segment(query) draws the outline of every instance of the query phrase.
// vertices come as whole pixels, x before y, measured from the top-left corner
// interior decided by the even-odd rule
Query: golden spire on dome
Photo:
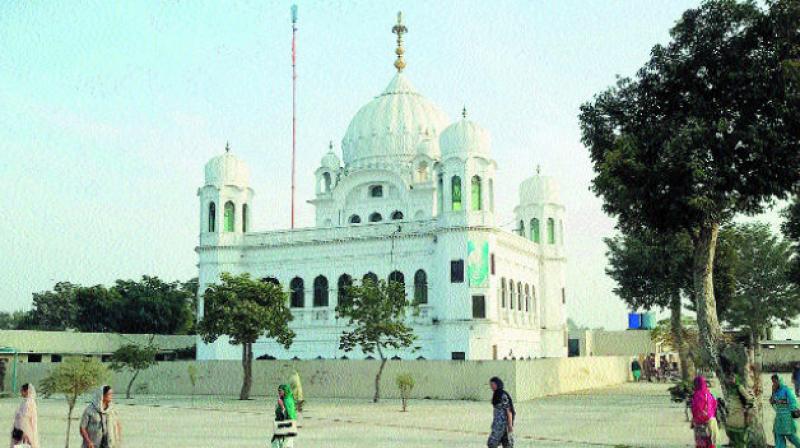
[[[226,143],[225,152],[228,153],[230,152],[230,149],[229,142],[226,141]]]
[[[402,12],[398,12],[397,17],[397,21],[396,25],[392,29],[392,33],[397,34],[397,47],[395,51],[397,58],[394,65],[398,72],[401,73],[406,66],[405,62],[403,58],[404,53],[403,42],[403,34],[408,33],[407,27],[403,24],[402,19]]]

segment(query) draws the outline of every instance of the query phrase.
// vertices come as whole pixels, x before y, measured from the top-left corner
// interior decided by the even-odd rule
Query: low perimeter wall
[[[527,400],[539,397],[619,384],[629,380],[629,361],[628,357],[582,357],[519,361],[387,361],[381,380],[381,396],[388,398],[400,398],[394,379],[401,373],[410,373],[416,382],[412,398],[471,400],[485,399],[489,395],[488,380],[494,376],[501,377],[516,400]],[[293,361],[273,360],[269,361],[253,361],[253,396],[271,395],[279,384],[286,383],[294,370],[300,373],[305,397],[338,398],[372,398],[374,381],[380,362],[363,360],[321,360]],[[168,395],[218,395],[237,396],[241,387],[243,370],[240,361],[174,361],[160,363],[154,367],[140,373],[133,388],[141,393]],[[18,366],[18,384],[29,382],[37,385],[57,364],[40,364],[26,363]],[[123,394],[131,373],[113,373],[111,383],[118,394]],[[188,368],[191,364],[197,368],[197,385],[193,388],[189,379]],[[10,387],[10,375],[6,375],[6,387]]]

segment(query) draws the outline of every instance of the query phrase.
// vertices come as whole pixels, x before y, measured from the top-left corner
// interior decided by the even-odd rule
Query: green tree
[[[45,291],[33,294],[33,306],[32,317],[37,324],[38,329],[45,330],[61,331],[76,327],[77,308],[76,293],[80,286],[67,282],[57,282],[51,291]]]
[[[252,279],[248,273],[234,276],[224,272],[221,276],[222,283],[210,285],[206,290],[203,297],[204,315],[198,326],[198,333],[206,343],[212,343],[223,335],[228,335],[231,343],[242,346],[242,362],[244,373],[243,383],[240,395],[241,400],[249,399],[252,383],[252,363],[253,359],[252,344],[263,336],[274,339],[289,349],[295,335],[288,325],[292,318],[287,302],[286,294],[277,285]]]
[[[191,285],[187,286],[178,282],[165,282],[157,277],[143,276],[141,281],[127,280],[117,280],[115,285],[109,289],[116,291],[115,304],[111,311],[112,322],[111,326],[114,332],[140,334],[185,334],[192,326],[193,319]]]
[[[37,329],[36,323],[33,316],[32,311],[27,311],[19,310],[10,313],[6,312],[0,312],[0,329],[5,330],[32,330]]]
[[[94,285],[96,286],[78,288],[75,293],[75,299],[77,304],[76,317],[76,326],[79,331],[86,332],[109,332],[114,331],[113,317],[115,312],[114,309],[119,303],[119,294],[112,289],[109,289],[102,285]]]
[[[705,1],[699,8],[687,10],[671,31],[671,43],[653,47],[650,60],[637,72],[635,79],[625,78],[581,107],[582,142],[588,147],[596,174],[591,187],[604,201],[604,210],[617,218],[620,229],[685,230],[692,240],[692,265],[702,357],[722,376],[722,357],[735,358],[741,347],[730,346],[722,336],[715,301],[713,275],[715,249],[720,225],[738,214],[757,214],[774,198],[784,198],[800,180],[800,50],[797,24],[800,19],[800,1],[773,0],[763,10],[753,2],[740,3],[734,0]],[[753,424],[755,445],[764,446],[763,429]]]
[[[68,407],[66,438],[65,448],[69,448],[69,439],[71,431],[72,414],[78,397],[101,385],[109,376],[108,368],[95,359],[68,357],[61,363],[51,370],[49,374],[42,382],[40,386],[43,395],[47,397],[56,394],[63,394],[66,399]]]
[[[110,367],[112,371],[119,372],[128,371],[132,373],[126,389],[126,399],[130,399],[132,387],[140,372],[149,368],[157,364],[156,357],[159,349],[152,344],[153,338],[152,336],[148,345],[142,346],[135,344],[126,344],[120,347],[112,354]]]
[[[358,347],[366,354],[377,353],[381,360],[379,369],[376,375],[373,402],[378,402],[380,394],[380,380],[387,360],[385,350],[390,348],[395,350],[410,347],[416,338],[411,327],[406,324],[406,310],[417,311],[417,305],[408,300],[403,283],[381,281],[376,282],[366,278],[359,286],[350,286],[336,307],[337,317],[346,319],[351,329],[344,331],[340,338],[340,349],[349,352]]]
[[[407,408],[407,403],[411,395],[411,393],[415,385],[415,381],[412,375],[408,373],[403,373],[396,376],[396,383],[400,392],[402,407],[402,412],[406,412]]]

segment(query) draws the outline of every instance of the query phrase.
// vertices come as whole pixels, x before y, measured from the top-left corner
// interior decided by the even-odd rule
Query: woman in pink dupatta
[[[697,448],[715,448],[716,430],[717,423],[716,418],[717,403],[716,400],[709,390],[706,379],[701,376],[697,376],[694,381],[694,392],[691,407],[693,417],[691,426],[694,430],[695,444]]]

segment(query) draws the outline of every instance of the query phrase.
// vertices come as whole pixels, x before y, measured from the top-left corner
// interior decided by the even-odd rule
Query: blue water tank
[[[656,325],[656,321],[655,314],[651,312],[649,312],[642,314],[641,328],[645,330],[650,330],[654,329]]]
[[[634,330],[642,329],[641,328],[641,314],[635,313],[629,313],[628,318],[629,324],[628,328]]]

